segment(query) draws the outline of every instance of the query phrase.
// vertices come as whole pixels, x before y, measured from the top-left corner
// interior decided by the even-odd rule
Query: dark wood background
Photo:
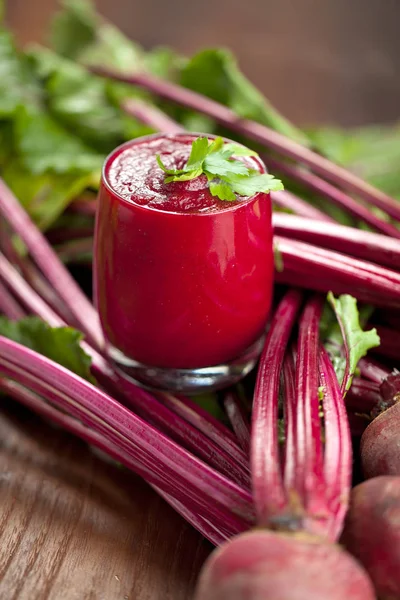
[[[400,0],[203,0],[199,2],[188,0],[97,0],[96,5],[105,16],[120,26],[122,30],[147,47],[162,44],[170,45],[185,53],[191,53],[201,48],[213,46],[227,46],[235,52],[244,71],[285,114],[298,123],[326,122],[352,125],[398,119],[400,115]],[[42,39],[49,18],[57,5],[57,0],[6,0],[9,21],[16,30],[22,42]]]
[[[211,547],[182,520],[139,479],[101,461],[82,443],[42,422],[25,411],[3,401],[0,416],[0,598],[10,600],[188,600],[202,563]],[[400,1],[394,0],[204,0],[200,3],[187,0],[97,0],[99,10],[145,47],[168,44],[187,54],[207,46],[224,45],[234,50],[244,71],[285,114],[298,123],[337,123],[348,125],[394,120],[400,117]],[[42,40],[50,17],[56,6],[56,0],[6,0],[7,16],[21,43]]]

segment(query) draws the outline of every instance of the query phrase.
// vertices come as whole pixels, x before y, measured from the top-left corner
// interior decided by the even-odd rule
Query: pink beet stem
[[[29,379],[29,387],[40,393],[47,388],[54,397],[52,402],[103,434],[111,441],[126,449],[146,454],[153,460],[154,469],[164,470],[166,476],[172,478],[176,476],[182,479],[182,493],[186,492],[195,500],[204,502],[204,506],[213,513],[213,507],[209,505],[212,498],[217,511],[227,511],[236,518],[247,520],[252,518],[252,513],[249,494],[176,444],[109,396],[100,391],[92,385],[50,360],[10,340],[0,337],[0,359],[3,373],[24,383]]]
[[[96,348],[102,349],[104,342],[97,313],[78,285],[62,264],[45,238],[32,221],[5,183],[0,178],[0,212],[23,241],[34,259],[48,280],[74,316],[81,329]]]
[[[252,421],[251,444],[251,467],[254,501],[259,525],[267,525],[273,517],[284,513],[288,507],[289,500],[283,483],[278,436],[278,400],[281,370],[289,337],[302,301],[302,294],[296,290],[289,290],[280,303],[272,319],[260,361],[254,395]]]
[[[321,422],[318,389],[319,324],[324,300],[319,296],[314,296],[307,302],[300,319],[296,363],[296,393],[294,397],[296,404],[294,412],[295,422],[295,440],[296,446],[294,452],[286,455],[285,474],[289,481],[294,483],[293,489],[299,495],[307,515],[311,519],[310,523],[313,528],[313,519],[322,520],[327,512],[325,497],[324,458],[321,430]]]
[[[368,414],[378,405],[382,402],[382,398],[380,394],[379,387],[377,383],[364,379],[354,376],[350,390],[346,394],[346,407],[353,412],[364,414]]]
[[[11,320],[19,320],[25,316],[25,312],[21,306],[18,302],[1,281],[0,278],[0,312],[7,316]]]
[[[301,217],[318,221],[318,222],[323,221],[329,223],[335,223],[334,219],[329,216],[317,208],[313,206],[294,194],[286,190],[281,190],[283,191],[271,192],[271,199],[275,205],[288,210]]]
[[[324,424],[325,436],[324,473],[326,485],[327,497],[334,520],[332,528],[332,536],[334,540],[338,539],[342,529],[344,520],[348,506],[349,496],[351,488],[352,466],[352,454],[351,437],[343,394],[341,390],[331,361],[323,345],[320,350],[320,380],[323,391]]]
[[[387,236],[333,223],[322,223],[316,220],[283,213],[273,213],[273,224],[275,234],[336,251],[345,254],[349,254],[369,262],[376,263],[397,270],[400,263],[400,241]]]
[[[183,127],[167,115],[161,110],[142,101],[135,99],[128,99],[123,102],[121,108],[128,114],[134,117],[143,123],[151,127],[157,131],[159,131],[170,134],[177,133],[185,131]]]
[[[286,175],[293,180],[304,184],[310,189],[346,211],[353,216],[365,222],[379,232],[395,238],[400,239],[400,230],[390,223],[378,217],[368,208],[355,200],[347,194],[333,185],[325,181],[316,175],[310,172],[268,157],[268,161],[274,171]]]
[[[372,359],[362,358],[359,362],[357,366],[362,376],[363,377],[380,385],[384,379],[385,379],[391,374],[391,370]]]
[[[225,411],[242,449],[244,450],[246,456],[248,456],[250,451],[250,424],[244,410],[239,398],[236,393],[232,391],[228,391],[224,397],[224,405]]]

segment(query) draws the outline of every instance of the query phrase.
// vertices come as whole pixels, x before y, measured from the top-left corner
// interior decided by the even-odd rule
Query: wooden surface
[[[211,547],[175,513],[140,479],[96,457],[85,444],[41,421],[26,410],[3,399],[0,415],[0,599],[6,600],[190,600],[196,576]]]

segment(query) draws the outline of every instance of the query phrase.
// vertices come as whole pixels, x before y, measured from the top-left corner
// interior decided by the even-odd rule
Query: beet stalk
[[[379,232],[400,240],[400,230],[390,223],[380,218],[366,207],[355,200],[350,196],[331,184],[325,181],[316,175],[307,171],[273,159],[268,159],[267,164],[275,171],[287,175],[290,179],[303,184],[309,189],[315,192],[346,211],[353,216],[365,222]]]
[[[333,223],[325,223],[292,215],[281,213],[273,213],[273,219],[274,231],[277,235],[311,244],[353,256],[397,270],[400,264],[400,241],[384,235],[369,232]]]
[[[80,328],[87,336],[96,349],[103,349],[103,338],[97,314],[93,307],[75,281],[62,264],[45,238],[31,220],[18,201],[0,178],[0,212],[23,241],[34,259],[47,279],[73,315]]]

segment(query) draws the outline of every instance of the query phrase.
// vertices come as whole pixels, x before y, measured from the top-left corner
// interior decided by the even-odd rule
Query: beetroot
[[[347,518],[343,537],[343,541],[350,552],[359,559],[368,572],[374,584],[379,597],[383,600],[395,600],[400,598],[400,477],[380,476],[362,483],[355,487],[352,492],[350,509]]]
[[[195,600],[373,600],[375,596],[369,579],[353,557],[336,545],[329,544],[302,534],[286,534],[267,531],[255,531],[251,533],[241,534],[215,551],[206,563],[198,584]]]
[[[363,471],[366,478],[375,477],[379,475],[400,475],[400,429],[399,425],[400,417],[400,405],[396,404],[391,407],[382,413],[369,424],[362,437],[361,442],[361,455]]]

